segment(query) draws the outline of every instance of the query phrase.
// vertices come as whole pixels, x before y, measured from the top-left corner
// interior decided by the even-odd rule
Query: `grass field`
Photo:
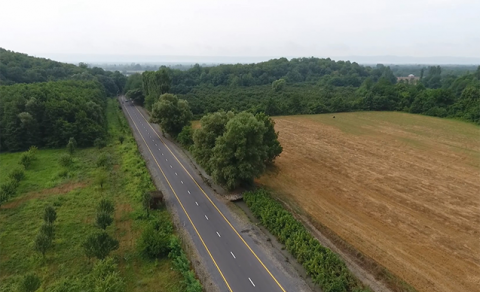
[[[322,115],[275,117],[276,127],[284,151],[276,161],[276,167],[257,181],[272,190],[300,212],[327,227],[362,253],[370,257],[420,291],[480,291],[480,127],[462,122],[394,112],[361,112]]]
[[[144,260],[136,251],[136,240],[147,223],[140,202],[140,196],[145,191],[154,189],[144,162],[139,154],[134,140],[128,128],[123,134],[125,138],[124,144],[120,144],[117,138],[120,134],[122,123],[126,123],[114,100],[110,100],[108,118],[111,138],[108,146],[100,150],[95,148],[81,149],[74,153],[74,164],[66,169],[60,166],[58,162],[60,154],[65,153],[65,149],[51,150],[39,150],[37,154],[38,158],[26,172],[26,177],[20,184],[16,197],[11,199],[0,207],[0,291],[17,291],[17,286],[22,276],[28,272],[33,272],[39,276],[42,282],[42,291],[58,291],[53,289],[61,281],[65,280],[76,283],[81,287],[88,287],[89,275],[95,260],[87,260],[81,245],[89,233],[97,229],[94,225],[97,204],[103,196],[115,201],[114,223],[106,230],[120,242],[119,249],[113,252],[112,256],[117,260],[120,272],[127,285],[126,291],[185,291],[180,273],[172,270],[172,262],[167,259],[155,261]],[[57,214],[54,248],[46,254],[46,259],[33,250],[33,242],[38,231],[43,222],[43,208],[49,204],[55,207]],[[20,153],[0,154],[0,181],[4,180],[10,169],[18,163]],[[111,165],[104,170],[97,167],[96,162],[101,153],[109,153]],[[95,178],[99,171],[106,171],[108,178],[106,186],[101,189]],[[169,216],[165,209],[158,211],[158,216]]]

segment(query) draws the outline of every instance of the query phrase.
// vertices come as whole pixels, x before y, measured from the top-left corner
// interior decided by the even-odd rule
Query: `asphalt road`
[[[191,235],[195,244],[208,264],[208,269],[212,277],[222,291],[261,291],[265,292],[286,291],[295,291],[294,284],[289,281],[290,277],[278,269],[255,243],[251,237],[238,230],[237,223],[226,206],[215,198],[209,189],[186,161],[180,156],[176,154],[175,145],[162,137],[148,122],[139,110],[130,102],[126,102],[124,97],[121,97],[122,105],[128,114],[133,130],[140,134],[141,138],[139,143],[145,143],[148,149],[145,158],[150,160],[157,166],[166,185],[176,200],[173,204],[178,211],[186,229]]]

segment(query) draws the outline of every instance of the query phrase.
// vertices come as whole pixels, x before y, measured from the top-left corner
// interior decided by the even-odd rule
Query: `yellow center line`
[[[132,121],[145,144],[156,163],[158,167],[168,184],[186,215],[189,221],[192,225],[195,231],[199,237],[201,241],[207,252],[211,258],[215,266],[219,272],[221,276],[225,282],[230,292],[234,292],[233,291],[227,281],[212,255],[205,243],[203,239],[190,217],[176,193],[159,164],[152,152],[150,148],[144,138],[132,117],[126,108],[126,111]]]
[[[179,160],[160,136],[157,132],[147,120],[144,115],[140,112],[136,106],[134,107],[151,128],[160,140],[166,147],[176,160],[201,191],[204,195],[214,207],[228,224],[241,240],[254,256],[276,283],[283,292],[287,292],[286,291],[277,280],[261,260],[246,242],[225,216],[219,209],[216,205],[205,192],[203,189],[192,176],[189,172]]]

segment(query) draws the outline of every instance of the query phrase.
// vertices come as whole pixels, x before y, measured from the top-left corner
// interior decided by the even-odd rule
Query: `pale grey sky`
[[[144,55],[243,56],[306,56],[329,57],[353,55],[369,56],[388,55],[421,57],[444,56],[480,58],[480,0],[265,0],[157,0],[153,1],[135,0],[0,0],[0,47],[39,56],[49,56],[57,54]]]

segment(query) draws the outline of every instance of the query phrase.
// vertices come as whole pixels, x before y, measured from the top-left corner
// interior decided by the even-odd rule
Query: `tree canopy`
[[[152,117],[151,115],[153,121],[159,123],[166,132],[175,137],[181,132],[184,126],[189,125],[193,115],[188,104],[185,100],[179,100],[177,96],[172,94],[166,93],[168,94],[162,94],[157,102],[154,103],[152,109]]]
[[[71,137],[75,138],[79,147],[92,146],[95,139],[106,135],[106,119],[105,115],[106,103],[106,95],[101,84],[94,81],[58,81],[54,82],[27,84],[18,84],[7,86],[0,86],[0,131],[2,138],[0,143],[2,150],[15,151],[28,149],[31,145],[53,147],[65,147]]]

